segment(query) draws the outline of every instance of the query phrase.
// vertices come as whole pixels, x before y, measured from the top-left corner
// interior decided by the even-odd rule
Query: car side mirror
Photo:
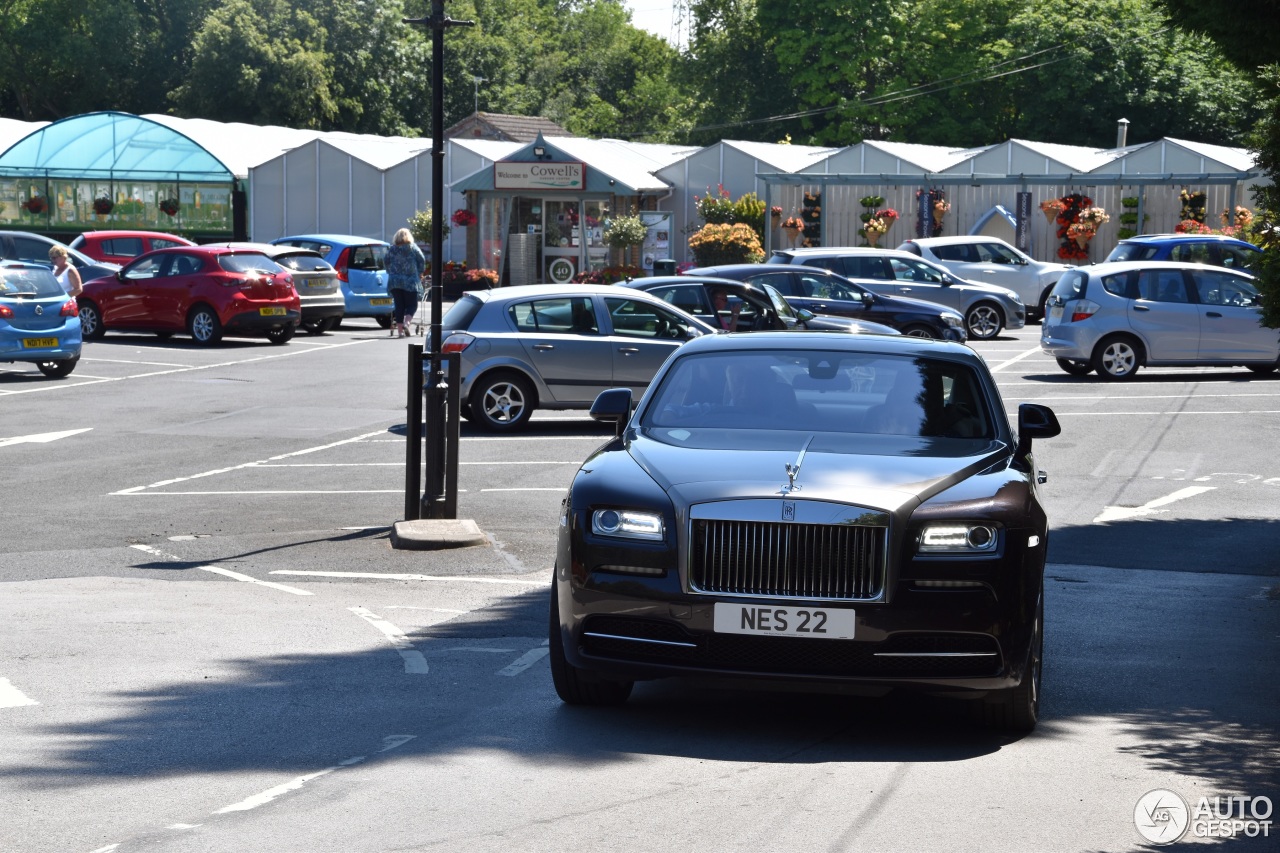
[[[632,391],[628,388],[614,388],[603,391],[597,396],[590,409],[590,417],[598,422],[615,424],[615,434],[621,436],[630,416],[632,405]]]
[[[119,270],[115,272],[114,276],[118,281],[123,282],[126,280],[124,276],[123,270]]]
[[[817,316],[813,311],[806,309],[796,309],[796,315],[801,323],[807,324]]]
[[[1051,438],[1060,434],[1061,428],[1054,412],[1049,407],[1037,404],[1023,403],[1018,408],[1018,443],[1015,453],[1015,460],[1021,460],[1030,452],[1033,439]]]

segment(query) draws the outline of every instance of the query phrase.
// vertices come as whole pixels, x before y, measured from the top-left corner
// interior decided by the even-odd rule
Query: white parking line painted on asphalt
[[[498,488],[480,489],[481,493],[490,492],[565,492],[567,487],[528,487],[526,488]]]
[[[1059,419],[1064,417],[1087,416],[1201,416],[1211,415],[1226,416],[1252,415],[1263,414],[1280,414],[1280,410],[1223,410],[1201,411],[1174,410],[1168,411],[1096,411],[1060,412],[1054,411]]]
[[[347,608],[352,612],[371,624],[386,636],[388,640],[396,649],[404,661],[404,671],[409,674],[428,674],[429,668],[426,659],[415,647],[402,630],[365,608],[359,606]]]
[[[1104,508],[1103,512],[1094,519],[1092,523],[1100,523],[1127,519],[1157,514],[1165,511],[1156,508],[1213,490],[1217,487],[1188,487],[1151,501],[1139,507],[1124,507],[1108,506]]]
[[[124,364],[150,366],[172,367],[179,368],[187,366],[180,363],[154,362],[148,361],[120,359],[92,358],[82,357],[81,362],[85,364],[93,363],[116,364]]]
[[[77,429],[13,437],[0,439],[0,447],[29,443],[47,443],[91,431],[93,428],[81,428]]]
[[[216,469],[184,477],[173,478],[143,486],[133,487],[110,493],[109,496],[133,495],[147,490],[259,466],[263,464],[305,455],[363,441],[371,437],[385,434],[386,430],[380,430],[350,438],[271,457],[224,468]],[[209,494],[240,494],[240,492],[213,492]],[[313,492],[279,492],[285,494],[311,493]],[[397,492],[403,490],[379,490],[383,492]],[[205,494],[200,492],[190,494]]]
[[[1004,361],[997,365],[989,365],[989,369],[993,374],[1022,361],[1042,351],[1037,347],[1027,350],[1012,358]]]
[[[0,708],[17,707],[39,705],[37,701],[31,699],[15,686],[6,678],[0,678]]]
[[[216,810],[213,814],[222,814],[240,811],[247,811],[268,803],[285,794],[299,789],[308,782],[334,772],[366,761],[369,756],[356,756],[319,771],[301,776],[236,803]],[[383,738],[384,745],[377,753],[383,753],[396,748],[417,736],[415,735],[391,735]]]
[[[275,570],[269,573],[275,575],[310,576],[341,578],[371,578],[391,580],[415,580],[420,581],[474,583],[506,585],[544,586],[548,583],[544,580],[530,581],[511,579],[464,576],[433,576],[418,574],[408,574],[316,571],[294,570]]]
[[[498,671],[497,675],[510,677],[518,675],[549,654],[549,648],[544,645],[544,647],[536,648],[527,652],[515,661],[503,669]]]
[[[313,495],[326,494],[330,495],[347,494],[403,494],[404,488],[398,489],[366,490],[228,490],[144,492],[130,490],[114,493],[108,496],[147,497],[189,496],[210,495]],[[459,490],[460,493],[467,490]]]
[[[120,843],[115,843],[96,849],[90,853],[111,853],[120,847]]]
[[[315,594],[309,591],[272,582],[260,580],[256,578],[216,566],[208,565],[202,565],[193,567],[199,570],[222,575],[238,581],[269,587],[300,596],[309,596]],[[166,553],[147,545],[135,544],[130,547],[168,560],[182,562],[181,558]]]

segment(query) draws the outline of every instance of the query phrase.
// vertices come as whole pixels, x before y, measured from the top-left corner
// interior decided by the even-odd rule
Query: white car
[[[1015,291],[1026,305],[1029,320],[1043,318],[1046,301],[1053,287],[1065,272],[1073,268],[1065,264],[1036,261],[1000,239],[980,236],[951,236],[913,239],[904,242],[898,248],[942,265],[964,279],[1002,286]]]

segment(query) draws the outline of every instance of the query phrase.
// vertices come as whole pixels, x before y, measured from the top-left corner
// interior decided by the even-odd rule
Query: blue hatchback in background
[[[337,270],[345,304],[343,320],[358,317],[372,317],[383,328],[390,328],[393,302],[387,288],[386,256],[389,244],[384,241],[353,235],[314,234],[282,237],[269,242],[274,244],[301,247],[318,252]]]
[[[0,261],[0,362],[33,362],[41,372],[52,378],[63,378],[73,371],[80,357],[82,346],[81,326],[76,301],[66,293],[47,267],[25,263]]]
[[[1141,235],[1121,240],[1106,258],[1106,262],[1121,261],[1169,261],[1204,264],[1246,271],[1252,270],[1254,261],[1263,254],[1260,248],[1248,242],[1223,235],[1197,234],[1162,234],[1158,235]]]

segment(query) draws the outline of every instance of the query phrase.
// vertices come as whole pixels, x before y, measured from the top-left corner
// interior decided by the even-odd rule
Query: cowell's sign
[[[554,190],[585,190],[586,165],[580,162],[541,162],[504,162],[494,164],[494,189],[501,190],[547,189]]]

